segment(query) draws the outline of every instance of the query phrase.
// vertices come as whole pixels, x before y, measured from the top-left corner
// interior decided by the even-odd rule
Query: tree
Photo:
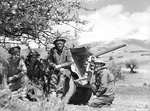
[[[130,60],[125,63],[126,68],[129,68],[130,69],[130,73],[136,73],[135,69],[139,68],[138,67],[138,65],[137,60],[133,59]]]
[[[115,82],[121,80],[125,80],[125,78],[123,74],[124,74],[122,70],[121,65],[120,63],[116,63],[113,61],[111,62],[110,62],[108,67],[110,71],[114,76],[115,78]]]
[[[57,31],[58,30],[53,30],[55,26],[64,24],[76,28],[68,23],[73,22],[77,24],[83,24],[87,23],[83,20],[79,19],[78,12],[79,9],[83,9],[88,10],[81,5],[81,2],[76,1],[78,0],[73,1],[63,0],[1,0],[0,3],[0,34],[1,44],[4,45],[7,40],[15,41],[19,41],[23,44],[24,44],[28,45],[27,41],[29,40],[33,40],[37,43],[39,44],[46,45],[48,40],[48,42],[52,42],[55,37],[59,34],[62,34]]]
[[[109,60],[113,60],[114,59],[112,55],[111,57],[110,55]]]

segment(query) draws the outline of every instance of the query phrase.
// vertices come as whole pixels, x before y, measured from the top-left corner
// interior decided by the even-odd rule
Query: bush
[[[3,79],[3,77],[4,73],[3,75],[4,64],[5,64],[7,59],[9,55],[5,49],[1,47],[0,48],[0,89],[2,89],[3,85],[2,86]]]
[[[130,60],[125,63],[125,67],[130,69],[130,73],[136,73],[135,69],[138,69],[138,64],[136,59],[132,59]]]
[[[67,111],[66,106],[64,103],[59,100],[60,99],[50,97],[48,101],[46,98],[46,100],[35,102],[31,102],[26,100],[26,101],[19,98],[18,99],[19,95],[17,96],[13,95],[12,92],[7,91],[7,93],[3,93],[3,95],[1,90],[0,92],[0,110],[2,109],[4,111]]]
[[[125,80],[122,69],[121,68],[121,64],[113,62],[111,62],[108,67],[110,71],[114,76],[115,78],[115,82],[119,80]]]
[[[111,55],[109,58],[109,60],[113,60],[114,59]]]

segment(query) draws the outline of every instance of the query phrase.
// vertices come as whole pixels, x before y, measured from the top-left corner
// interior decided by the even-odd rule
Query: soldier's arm
[[[72,65],[73,61],[72,60],[72,56],[70,50],[68,49],[66,53],[67,53],[67,55],[66,60],[67,58],[66,62],[61,64],[61,66],[62,68],[69,67]]]
[[[107,82],[108,72],[105,68],[102,72],[101,77],[101,82],[100,87],[99,87],[97,92],[97,96],[101,96],[104,92],[105,94],[105,92],[107,88]]]
[[[96,93],[97,89],[95,84],[92,84],[91,87],[93,94],[96,95]]]
[[[17,74],[13,76],[13,79],[21,78],[22,76],[26,75],[27,71],[26,64],[25,66],[24,60],[20,60],[19,64],[19,68],[20,72]]]
[[[45,72],[43,70],[43,66],[40,62],[39,64],[40,72],[39,71],[40,75],[39,73],[40,77],[39,76],[40,80],[39,78],[40,82],[40,83],[44,83],[44,74]]]
[[[55,67],[56,65],[54,62],[53,53],[53,49],[51,49],[48,55],[48,62],[50,67]]]

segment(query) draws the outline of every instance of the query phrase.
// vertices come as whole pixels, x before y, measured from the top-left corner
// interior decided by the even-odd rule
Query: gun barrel
[[[107,50],[100,52],[99,52],[95,54],[93,54],[97,57],[104,54],[111,52],[118,49],[126,46],[126,44],[122,44],[120,45]]]

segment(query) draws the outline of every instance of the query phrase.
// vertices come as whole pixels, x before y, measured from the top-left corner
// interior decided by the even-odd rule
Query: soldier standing
[[[98,59],[96,60],[95,61],[95,81],[93,85],[92,83],[92,89],[94,93],[94,95],[95,95],[97,96],[89,101],[88,105],[92,107],[102,107],[104,105],[111,105],[114,99],[115,95],[115,88],[114,79],[114,75],[111,73],[110,72],[105,65],[106,64],[102,61]]]
[[[26,86],[28,79],[26,75],[27,71],[27,69],[25,65],[24,60],[20,58],[20,52],[21,48],[18,46],[10,48],[8,52],[10,52],[8,53],[12,55],[11,56],[8,60],[7,62],[5,71],[7,83],[10,90],[13,91],[18,91],[19,89],[21,90],[22,88],[22,91],[26,94],[27,87]],[[24,96],[26,96],[25,94]]]
[[[65,48],[65,44],[66,40],[65,39],[61,37],[57,37],[57,39],[52,43],[56,46],[54,47],[50,50],[48,58],[50,67],[54,68],[57,72],[57,78],[59,78],[58,81],[59,79],[58,86],[56,87],[56,91],[57,93],[59,98],[60,96],[60,99],[63,95],[64,91],[64,86],[66,77],[70,78],[71,70],[72,59],[70,50],[66,47]]]

